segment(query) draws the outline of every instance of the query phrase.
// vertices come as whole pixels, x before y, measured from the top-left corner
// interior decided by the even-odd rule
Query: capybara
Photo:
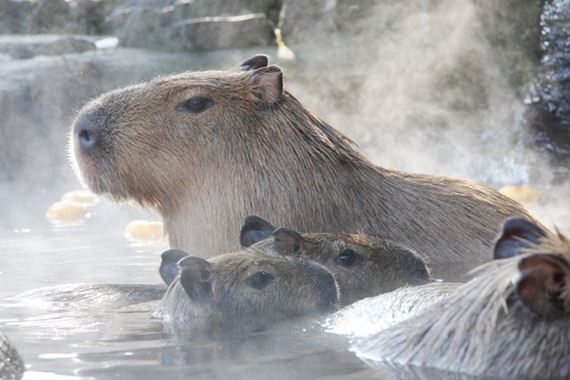
[[[160,78],[107,93],[89,102],[78,114],[71,131],[71,146],[76,168],[84,181],[95,192],[119,200],[132,200],[157,210],[162,216],[171,247],[198,253],[205,257],[236,250],[240,247],[235,235],[247,214],[265,215],[274,223],[302,231],[363,234],[382,237],[403,244],[419,253],[430,263],[446,263],[487,261],[492,258],[491,250],[495,232],[507,217],[518,216],[533,219],[521,205],[492,189],[464,180],[401,172],[376,166],[361,154],[353,142],[311,112],[289,92],[283,90],[282,70],[276,66],[269,66],[266,56],[256,56],[243,63],[240,70],[189,72]]]
[[[500,378],[570,378],[570,267],[570,241],[560,233],[547,232],[534,223],[518,218],[506,221],[502,234],[495,247],[496,260],[481,267],[477,276],[444,299],[423,312],[357,343],[354,348],[357,354],[370,363],[434,368],[449,371]]]
[[[241,251],[216,256],[206,260],[200,257],[188,256],[178,261],[179,272],[171,283],[162,300],[156,315],[168,324],[187,326],[187,329],[209,334],[226,328],[252,326],[261,328],[278,321],[337,310],[339,306],[339,291],[333,274],[321,265],[301,259],[272,255],[252,254]]]
[[[453,282],[444,282],[435,280],[423,285],[402,287],[390,292],[358,301],[342,309],[328,317],[324,324],[328,332],[356,337],[367,337],[412,317],[420,312],[429,308],[439,301],[447,297],[464,284]]]
[[[4,334],[0,333],[0,379],[5,380],[20,380],[25,370],[24,364],[20,356],[12,344]]]
[[[363,298],[387,292],[403,286],[425,283],[429,280],[429,272],[422,258],[407,248],[385,239],[368,237],[361,234],[300,233],[284,228],[276,228],[268,222],[256,216],[248,216],[241,230],[240,241],[243,246],[254,252],[275,253],[280,255],[298,257],[318,262],[323,265],[335,275],[340,291],[342,304],[346,305]]]

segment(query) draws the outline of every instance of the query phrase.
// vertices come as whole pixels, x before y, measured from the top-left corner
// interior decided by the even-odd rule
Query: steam
[[[427,2],[384,2],[376,7],[363,32],[366,36],[359,45],[358,40],[344,41],[346,49],[332,59],[338,64],[354,71],[356,85],[351,88],[346,83],[334,84],[347,92],[342,94],[350,104],[339,109],[332,96],[323,96],[318,89],[323,83],[294,84],[301,98],[327,120],[359,143],[374,162],[385,167],[411,171],[469,178],[497,188],[506,185],[522,185],[536,187],[542,195],[542,205],[530,207],[548,225],[568,226],[568,206],[564,204],[570,195],[568,181],[554,174],[546,159],[529,144],[529,132],[523,128],[524,105],[521,97],[509,82],[507,57],[524,55],[523,47],[513,44],[502,47],[493,46],[486,36],[482,9],[472,0],[444,0]],[[339,82],[351,79],[341,75],[335,79]],[[334,42],[325,40],[323,46],[330,45]]]
[[[288,43],[297,56],[297,63],[276,62],[284,67],[286,86],[313,111],[356,141],[372,161],[385,167],[409,171],[468,178],[498,188],[504,185],[524,185],[537,188],[542,195],[541,205],[530,207],[549,226],[569,227],[570,213],[566,204],[570,194],[570,185],[566,174],[556,173],[529,142],[529,132],[523,128],[524,95],[508,81],[513,71],[504,57],[525,56],[524,49],[515,43],[493,46],[483,21],[485,8],[476,0],[419,1],[381,1],[359,17],[357,26],[350,30],[331,33],[329,19],[320,31],[302,44]],[[37,190],[40,205],[48,197],[55,202],[61,193],[79,187],[65,158],[66,130],[74,115],[62,110],[61,120],[53,122],[55,128],[49,128],[49,144],[42,143],[39,152],[61,157],[61,165],[53,169],[50,186],[43,183]],[[74,109],[94,93],[123,85],[137,77],[125,75],[138,68],[108,65],[112,72],[80,81],[74,90],[46,84],[50,92],[49,100],[58,99],[56,107],[70,103]],[[235,67],[244,59],[258,52],[267,52],[275,63],[277,50],[250,49],[221,51],[178,56],[165,61],[163,73],[168,74],[190,68],[201,69]],[[28,170],[21,175],[23,186],[0,185],[0,203],[9,205],[7,219],[17,218],[22,211],[10,205],[12,196],[44,174]],[[341,2],[327,1],[323,11],[330,12]],[[140,78],[149,77],[152,70],[141,68]],[[149,58],[133,51],[135,61]],[[149,67],[158,67],[157,63],[149,59]],[[111,54],[109,60],[125,59]],[[30,211],[23,214],[29,217],[36,214]],[[73,69],[83,72],[83,65]]]

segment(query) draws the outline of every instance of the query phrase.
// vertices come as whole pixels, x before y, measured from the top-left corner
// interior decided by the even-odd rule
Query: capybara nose
[[[99,128],[92,122],[86,117],[82,117],[76,122],[75,129],[75,137],[82,152],[87,153],[91,152],[97,144],[99,136]]]

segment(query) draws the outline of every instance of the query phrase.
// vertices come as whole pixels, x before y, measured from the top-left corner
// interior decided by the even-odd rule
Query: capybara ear
[[[248,247],[257,242],[265,239],[272,235],[272,234],[275,229],[275,227],[265,220],[255,215],[251,215],[246,217],[244,224],[241,229],[240,234],[240,243],[242,247]]]
[[[276,66],[270,66],[257,69],[252,73],[253,89],[253,93],[263,105],[271,106],[279,101],[283,92],[283,86],[282,73],[280,68]]]
[[[274,237],[273,248],[278,254],[283,255],[294,255],[300,253],[302,246],[302,242],[303,238],[296,232],[285,228],[281,228],[274,231],[273,234]]]
[[[265,55],[258,54],[247,60],[243,62],[240,66],[242,70],[254,70],[262,67],[266,67],[268,64],[268,57]]]
[[[180,270],[180,280],[181,284],[190,298],[195,301],[204,301],[212,296],[212,283],[213,279],[212,270],[210,263],[204,259],[197,257],[188,256],[180,260],[178,263]]]
[[[160,275],[166,285],[170,285],[175,278],[178,273],[178,268],[177,264],[180,260],[189,255],[185,252],[177,249],[170,249],[165,251],[161,255],[162,261],[159,270]]]
[[[518,266],[520,273],[520,277],[516,285],[516,291],[522,302],[542,317],[549,319],[555,319],[570,313],[570,265],[567,260],[559,256],[548,254],[533,254],[521,259]]]
[[[503,259],[523,254],[522,253],[522,249],[538,244],[542,238],[546,236],[545,231],[535,224],[527,220],[520,218],[509,218],[504,224],[502,234],[495,243],[494,252],[494,259]]]

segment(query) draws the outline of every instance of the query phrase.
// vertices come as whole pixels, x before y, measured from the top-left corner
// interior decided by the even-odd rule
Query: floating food
[[[75,224],[83,221],[87,216],[87,208],[84,204],[67,200],[53,203],[47,210],[46,215],[49,221],[55,224]]]
[[[522,203],[534,203],[538,201],[540,197],[540,193],[535,189],[530,187],[522,186],[504,186],[499,191],[500,193]]]
[[[163,235],[163,226],[162,222],[154,221],[140,220],[136,220],[127,224],[124,231],[126,238],[132,241],[158,241],[162,239]]]
[[[83,204],[87,206],[93,206],[99,202],[99,198],[94,194],[89,191],[85,190],[78,190],[74,191],[66,192],[62,197],[62,201],[68,201],[75,202]]]
[[[280,28],[275,28],[274,31],[275,36],[275,40],[278,46],[277,57],[280,61],[294,61],[296,58],[295,54],[285,43],[282,38],[282,34]]]

